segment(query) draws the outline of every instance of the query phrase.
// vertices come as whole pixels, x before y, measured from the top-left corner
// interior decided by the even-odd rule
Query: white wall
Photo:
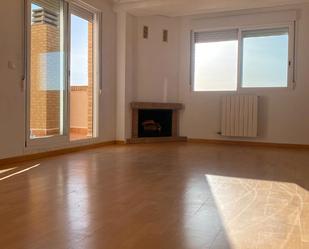
[[[174,102],[178,100],[178,58],[179,50],[178,46],[179,20],[175,18],[160,17],[157,16],[153,17],[137,17],[137,37],[136,60],[136,89],[135,100],[140,101],[167,102]],[[143,35],[143,26],[149,26],[149,38],[144,40]],[[169,39],[168,43],[162,41],[164,29],[168,30],[169,35]]]
[[[133,101],[135,92],[135,61],[136,55],[135,51],[136,43],[136,18],[122,11],[118,11],[117,14],[117,75],[116,106],[117,110],[116,127],[116,141],[124,141],[131,136],[131,110],[130,103]]]
[[[0,111],[0,158],[10,157],[47,149],[43,147],[25,150],[24,148],[25,140],[25,93],[21,88],[21,80],[23,73],[23,61],[22,57],[23,49],[22,39],[23,29],[23,1],[19,0],[12,0],[8,1],[1,1],[0,14]],[[100,110],[99,121],[100,121],[99,130],[100,135],[97,141],[107,141],[114,140],[115,134],[115,53],[115,24],[116,26],[115,14],[113,13],[111,4],[106,0],[87,0],[88,3],[103,11],[103,19],[102,54],[103,64],[102,62],[103,90],[99,106]],[[8,69],[8,61],[12,61],[16,65],[16,69]]]
[[[126,67],[125,71],[126,73],[126,83],[125,90],[126,94],[125,107],[125,123],[126,121],[125,130],[125,139],[131,138],[132,123],[131,118],[132,120],[131,102],[135,99],[136,91],[136,74],[135,74],[137,66],[135,59],[136,59],[136,50],[137,24],[136,25],[137,19],[131,15],[127,15],[126,22],[127,27],[126,32]]]
[[[125,140],[125,132],[126,122],[125,118],[126,114],[126,107],[125,109],[126,101],[126,53],[127,47],[126,43],[127,17],[127,13],[120,11],[117,14],[117,37],[116,35],[117,43],[117,58],[116,62],[117,66],[116,79],[116,110],[116,140],[120,141]]]
[[[175,18],[168,18],[155,16],[151,17],[136,17],[120,11],[117,14],[117,37],[117,113],[117,125],[116,140],[125,140],[131,137],[131,110],[130,103],[133,101],[173,102],[177,102],[178,98],[178,47],[179,21]],[[169,31],[169,42],[167,43],[162,41],[164,28]],[[149,30],[149,39],[144,39],[142,35],[144,26],[148,26]]]
[[[23,150],[24,144],[24,95],[21,90],[20,86],[22,71],[23,73],[22,62],[22,1],[18,0],[2,1],[0,11],[0,62],[0,133],[0,157],[3,157],[16,154],[21,154]],[[16,69],[14,70],[8,68],[8,61],[13,61],[16,65]]]
[[[299,10],[297,34],[297,63],[296,74],[297,84],[295,90],[269,90],[243,91],[240,93],[255,93],[261,97],[259,119],[259,138],[252,141],[280,143],[309,144],[309,73],[307,66],[309,63],[309,51],[306,44],[309,44],[309,6],[306,5]],[[207,18],[199,17],[189,17],[183,18],[181,26],[180,39],[181,43],[180,48],[179,80],[180,96],[179,101],[185,103],[186,109],[181,116],[181,135],[185,135],[190,138],[209,139],[226,139],[216,134],[220,131],[220,99],[222,95],[227,93],[213,92],[192,92],[189,85],[190,81],[190,29],[202,29],[239,26],[245,25],[275,23],[280,22],[289,17],[289,13],[282,15],[272,14],[252,15],[235,15],[228,17]]]

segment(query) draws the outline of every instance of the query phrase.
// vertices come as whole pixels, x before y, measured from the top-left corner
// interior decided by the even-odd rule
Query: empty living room
[[[309,249],[309,0],[0,0],[0,241],[0,249]]]

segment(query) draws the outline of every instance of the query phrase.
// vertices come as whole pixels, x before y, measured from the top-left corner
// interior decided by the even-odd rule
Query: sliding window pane
[[[252,88],[257,87],[288,87],[288,56],[289,40],[288,29],[273,29],[269,30],[248,31],[243,32],[243,56],[242,79],[242,87]]]
[[[59,0],[36,0],[31,2],[31,25],[30,38],[31,42],[30,67],[30,139],[54,136],[63,134],[63,124],[65,89],[63,31],[62,14],[63,2]]]
[[[203,32],[196,32],[194,35],[195,45],[194,49],[195,53],[194,56],[194,91],[235,91],[237,88],[237,75],[238,53],[238,49],[237,30],[225,30],[227,31]]]
[[[238,41],[219,41],[221,42],[200,43],[195,45],[195,74],[194,91],[232,91],[237,89],[237,61]]]

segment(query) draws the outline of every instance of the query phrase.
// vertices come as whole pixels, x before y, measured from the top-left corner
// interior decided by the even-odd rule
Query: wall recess
[[[163,42],[168,42],[168,30],[163,30]]]
[[[143,29],[143,37],[144,39],[148,39],[149,33],[149,27],[148,26],[144,26]]]

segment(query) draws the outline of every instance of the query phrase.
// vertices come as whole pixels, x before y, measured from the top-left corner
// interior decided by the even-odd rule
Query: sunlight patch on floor
[[[206,180],[210,186],[214,201],[222,220],[224,233],[228,238],[233,249],[244,248],[250,249],[281,248],[288,249],[309,248],[309,223],[308,219],[309,207],[309,192],[305,189],[296,184],[292,183],[239,178],[209,175],[206,175]],[[220,243],[220,235],[214,243]]]
[[[13,170],[17,168],[15,167],[11,168],[2,170],[0,170],[0,174],[2,174]]]
[[[8,175],[4,177],[0,178],[0,181],[5,180],[7,179],[23,173],[38,167],[41,165],[39,164],[37,164],[35,165],[22,170],[16,172]]]

